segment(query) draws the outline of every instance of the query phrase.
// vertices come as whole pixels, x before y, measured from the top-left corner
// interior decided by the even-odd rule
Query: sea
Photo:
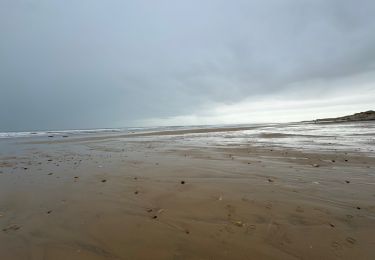
[[[12,132],[0,132],[0,145],[12,141],[20,142],[34,140],[41,140],[53,138],[53,140],[66,138],[113,135],[113,136],[140,133],[201,129],[224,128],[241,128],[246,127],[249,129],[237,131],[223,131],[203,133],[193,133],[181,135],[155,136],[149,137],[149,139],[159,138],[164,140],[169,139],[173,141],[179,141],[185,145],[202,145],[202,144],[215,146],[237,144],[250,144],[256,146],[268,146],[304,150],[327,151],[344,151],[360,153],[365,153],[371,156],[375,156],[375,121],[363,121],[361,122],[321,123],[308,122],[286,123],[244,124],[228,125],[205,125],[183,126],[141,127],[109,128],[91,129],[64,130]],[[143,140],[148,138],[142,136]]]

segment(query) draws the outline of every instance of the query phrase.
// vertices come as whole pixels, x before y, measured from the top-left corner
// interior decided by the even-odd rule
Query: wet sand
[[[326,152],[307,150],[300,150],[268,146],[257,146],[252,143],[242,143],[226,145],[211,145],[200,140],[193,145],[184,142],[184,135],[191,133],[204,133],[230,130],[224,129],[202,130],[126,135],[115,135],[58,139],[50,138],[27,139],[7,142],[12,152],[0,154],[0,259],[237,259],[375,259],[375,157],[361,153],[338,151]]]

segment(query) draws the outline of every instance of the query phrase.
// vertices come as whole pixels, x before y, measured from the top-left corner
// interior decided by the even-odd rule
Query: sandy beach
[[[308,145],[299,148],[279,145],[275,140],[283,141],[291,135],[283,132],[258,130],[258,138],[237,138],[254,127],[236,127],[176,130],[122,134],[118,133],[85,136],[14,138],[0,139],[0,259],[194,259],[375,259],[375,153],[372,149],[375,136],[365,133],[368,142],[365,151],[340,144],[331,149],[318,149]],[[311,142],[318,142],[323,137],[310,135]],[[334,126],[313,126],[330,128]]]

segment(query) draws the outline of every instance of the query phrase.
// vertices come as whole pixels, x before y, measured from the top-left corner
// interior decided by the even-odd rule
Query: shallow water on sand
[[[256,125],[253,129],[228,132],[219,132],[192,134],[174,138],[183,140],[185,144],[196,145],[203,143],[210,145],[251,144],[257,146],[271,146],[285,148],[289,148],[301,150],[332,151],[340,151],[365,153],[371,156],[375,156],[375,121],[370,121],[366,122],[319,124],[306,123],[284,124],[278,124]],[[164,137],[167,139],[171,137]]]
[[[375,121],[365,121],[363,122],[331,123],[322,124],[306,123],[268,124],[236,125],[194,126],[154,127],[103,129],[77,130],[51,131],[27,132],[0,132],[0,141],[3,147],[0,151],[8,151],[8,147],[4,148],[7,143],[4,139],[32,140],[59,139],[63,139],[69,137],[81,137],[117,135],[140,133],[146,133],[164,131],[174,131],[217,128],[230,127],[236,128],[241,127],[248,127],[249,129],[237,131],[222,131],[203,133],[187,133],[183,137],[177,139],[183,139],[185,143],[199,143],[204,142],[211,145],[218,144],[230,144],[251,143],[258,146],[269,145],[277,146],[288,148],[327,151],[342,151],[366,153],[370,155],[375,153]],[[168,135],[165,139],[174,139]]]

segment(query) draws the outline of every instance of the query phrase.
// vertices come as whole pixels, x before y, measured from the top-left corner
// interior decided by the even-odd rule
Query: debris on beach
[[[10,231],[15,231],[20,229],[22,227],[16,224],[13,224],[1,230],[5,232]]]
[[[351,244],[355,244],[356,242],[356,240],[355,239],[351,237],[347,237],[346,240],[347,242]]]
[[[318,164],[314,164],[311,166],[316,167],[320,167],[320,165]]]
[[[104,179],[100,182],[104,183],[108,180]]]
[[[182,181],[179,183],[184,184],[185,184],[185,181]]]
[[[242,221],[234,221],[233,224],[239,227],[243,227],[243,225]]]

